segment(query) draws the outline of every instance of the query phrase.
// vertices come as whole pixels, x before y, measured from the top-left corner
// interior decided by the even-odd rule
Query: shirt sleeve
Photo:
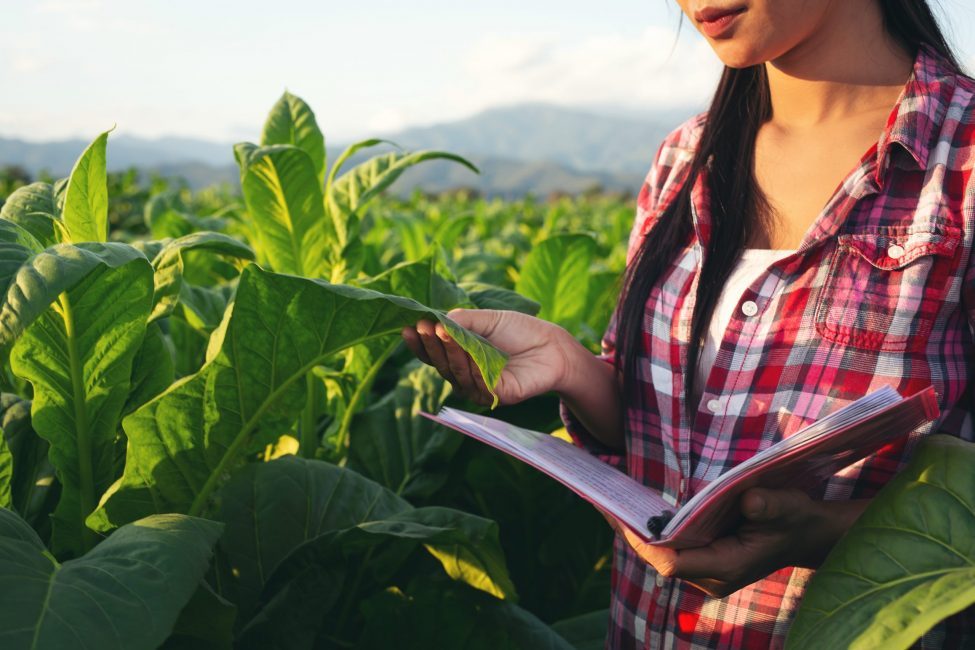
[[[622,471],[626,472],[626,454],[605,445],[589,432],[570,409],[564,401],[560,401],[560,415],[569,436],[575,445]],[[610,365],[614,364],[615,344],[616,310],[613,315],[601,342],[601,353],[595,358]]]
[[[706,120],[706,111],[690,118],[671,132],[658,148],[649,171],[637,197],[635,218],[628,240],[626,262],[628,267],[644,240],[664,209],[679,195],[679,191],[684,182],[702,127]],[[614,450],[600,443],[578,420],[563,401],[560,405],[560,414],[568,433],[574,444],[595,455],[604,461],[624,471],[626,467],[626,453]],[[614,361],[616,344],[615,335],[619,305],[617,304],[601,342],[601,353],[596,358],[611,365]]]

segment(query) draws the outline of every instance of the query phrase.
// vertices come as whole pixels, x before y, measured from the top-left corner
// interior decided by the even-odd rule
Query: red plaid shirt
[[[773,263],[738,299],[755,303],[759,310],[734,311],[693,419],[685,416],[683,377],[701,257],[710,233],[709,200],[704,179],[696,179],[692,193],[694,234],[648,297],[640,370],[641,399],[625,408],[627,455],[614,457],[601,448],[563,406],[562,416],[577,443],[621,465],[632,476],[680,504],[730,468],[831,411],[887,383],[905,395],[933,384],[943,417],[915,431],[906,445],[871,457],[834,475],[824,487],[824,499],[872,497],[902,466],[918,438],[937,430],[972,439],[973,324],[975,320],[975,266],[971,259],[975,221],[975,80],[953,73],[947,63],[930,49],[922,49],[883,134],[844,182],[805,235],[797,252]],[[685,582],[661,577],[618,537],[615,543],[608,648],[780,648],[812,571],[786,567],[723,599],[712,598]],[[630,245],[631,256],[682,183],[705,117],[699,114],[666,138],[641,191]],[[924,645],[956,647],[975,643],[975,617],[969,612],[953,617],[925,637]],[[610,360],[614,344],[611,328],[603,342],[603,359]]]

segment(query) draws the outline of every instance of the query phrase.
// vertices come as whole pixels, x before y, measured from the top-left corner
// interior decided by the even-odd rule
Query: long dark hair
[[[753,170],[755,140],[760,126],[771,117],[771,102],[765,65],[743,68],[725,68],[707,115],[689,170],[673,200],[665,207],[634,256],[625,275],[617,318],[615,364],[623,379],[624,402],[637,396],[636,364],[641,348],[646,305],[651,291],[669,267],[678,251],[688,244],[693,230],[691,212],[691,188],[699,174],[707,167],[708,192],[710,196],[711,232],[700,275],[692,320],[690,345],[684,384],[688,415],[697,410],[693,399],[700,345],[722,289],[735,261],[757,228],[768,225],[772,216],[770,207],[757,184]],[[907,52],[915,55],[922,44],[933,48],[956,69],[960,67],[926,0],[879,0],[886,29]]]

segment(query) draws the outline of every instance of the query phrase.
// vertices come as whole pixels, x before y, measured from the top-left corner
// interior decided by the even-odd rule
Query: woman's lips
[[[711,38],[719,38],[727,33],[736,20],[738,16],[746,10],[744,6],[735,8],[708,8],[695,12],[695,18],[701,27],[702,32],[707,36]]]

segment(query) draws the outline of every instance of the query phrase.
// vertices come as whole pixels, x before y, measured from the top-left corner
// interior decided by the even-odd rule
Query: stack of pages
[[[749,487],[809,489],[840,469],[860,460],[938,417],[937,401],[932,386],[905,398],[888,385],[835,411],[739,464],[703,488],[677,510],[659,493],[647,487],[583,450],[554,436],[521,428],[499,420],[446,407],[436,415],[423,414],[431,419],[494,447],[544,472],[627,525],[645,539],[659,545],[675,548],[688,548],[706,545],[716,538],[733,530],[739,519],[738,496]]]

